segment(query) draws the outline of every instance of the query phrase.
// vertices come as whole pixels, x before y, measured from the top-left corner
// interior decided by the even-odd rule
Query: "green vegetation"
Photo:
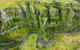
[[[6,1],[5,0],[0,3],[1,7],[0,5],[0,50],[80,50],[80,5],[79,0],[27,0],[29,1],[25,0],[19,0],[21,1],[16,0],[12,0],[12,4],[11,2],[10,4],[11,1],[8,0]],[[4,3],[6,2],[6,6]],[[8,5],[9,4],[11,5]]]

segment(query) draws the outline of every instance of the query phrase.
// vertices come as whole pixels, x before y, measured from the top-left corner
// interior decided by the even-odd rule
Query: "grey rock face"
[[[10,18],[6,17],[6,15],[5,11],[2,10],[1,13],[1,15],[3,22],[6,22],[10,20]]]
[[[76,12],[76,17],[79,18],[80,18],[80,12],[78,12],[77,14]]]

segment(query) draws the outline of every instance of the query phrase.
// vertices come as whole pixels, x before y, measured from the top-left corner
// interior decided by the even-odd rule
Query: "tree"
[[[22,14],[22,15],[26,21],[27,18],[26,13],[26,12],[22,5],[19,3],[17,3],[21,10]]]
[[[31,13],[30,2],[27,2],[26,0],[26,4],[27,8],[26,6],[27,11],[27,15],[28,13],[30,18],[31,18]]]
[[[39,20],[40,13],[39,8],[38,10],[35,6],[35,13],[37,21],[38,27],[39,29],[40,27],[40,18]]]
[[[52,7],[58,9],[59,19],[63,18],[62,17],[62,6],[61,2],[59,2],[53,1],[52,3]]]
[[[2,21],[0,19],[0,31],[2,27]]]
[[[1,14],[1,10],[0,13],[0,31],[2,26],[2,22],[1,19],[2,21]]]
[[[50,9],[50,4],[49,3],[45,5],[46,9],[46,13],[48,18],[47,21],[49,25],[50,23],[50,11],[49,13]]]

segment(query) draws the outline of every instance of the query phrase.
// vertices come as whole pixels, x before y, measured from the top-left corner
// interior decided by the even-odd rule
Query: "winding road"
[[[26,39],[17,43],[13,42],[5,43],[1,43],[0,45],[7,45],[9,46],[3,49],[4,50],[8,50],[10,48],[19,46],[27,42],[29,35],[33,34],[33,33],[37,35],[38,37],[39,42],[43,45],[41,46],[48,47],[51,45],[51,44],[53,40],[53,37],[54,33],[51,35],[53,36],[48,39],[49,42],[47,43],[42,40],[42,38],[38,32],[29,32],[29,33],[26,37]],[[3,22],[6,22],[10,20],[10,18],[6,17],[6,15],[5,11],[2,10],[2,12],[1,16],[3,20]],[[5,35],[6,33],[10,32],[19,27],[20,26],[15,26],[9,30],[2,32],[1,35]]]
[[[48,43],[44,42],[42,39],[42,38],[38,32],[29,32],[29,34],[27,35],[25,40],[21,41],[18,43],[16,43],[8,44],[8,47],[7,47],[2,50],[8,50],[10,48],[17,47],[21,45],[22,45],[27,42],[29,35],[34,34],[36,34],[38,37],[39,42],[43,45],[41,46],[48,47],[52,44],[54,35],[55,33],[52,34],[52,38],[51,36],[48,40]]]

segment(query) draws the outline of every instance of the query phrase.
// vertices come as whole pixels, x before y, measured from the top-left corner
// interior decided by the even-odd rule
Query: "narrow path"
[[[8,47],[2,50],[8,50],[8,49],[13,47],[17,47],[21,45],[22,45],[27,42],[29,35],[34,34],[36,34],[38,36],[39,42],[43,45],[41,46],[48,47],[52,44],[54,35],[55,33],[52,34],[52,38],[51,36],[48,40],[50,42],[47,43],[42,40],[42,38],[38,32],[30,32],[26,37],[26,39],[22,41],[21,41],[18,43],[14,43],[10,45],[8,45]]]

